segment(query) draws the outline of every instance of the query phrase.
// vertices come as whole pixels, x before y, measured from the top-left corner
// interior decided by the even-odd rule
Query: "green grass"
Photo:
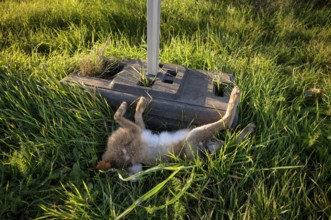
[[[328,219],[331,215],[331,75],[331,9],[329,1],[278,0],[274,1],[248,0],[223,1],[209,0],[176,0],[162,1],[160,61],[180,64],[193,68],[232,73],[242,91],[238,126],[243,127],[250,122],[257,123],[257,131],[251,139],[235,145],[236,132],[219,135],[225,140],[225,146],[220,151],[205,158],[188,161],[178,160],[173,164],[161,164],[155,168],[147,167],[138,182],[133,183],[125,179],[125,172],[114,170],[99,172],[92,167],[101,156],[107,137],[117,126],[112,119],[113,112],[101,97],[81,88],[61,85],[59,81],[69,73],[77,70],[81,58],[110,39],[104,52],[107,57],[146,59],[146,1],[140,0],[83,1],[73,0],[58,1],[40,0],[21,1],[0,1],[0,168],[0,219],[25,219],[29,218],[50,219],[114,219],[122,217],[130,219],[272,219]],[[311,88],[323,89],[321,93],[306,97],[304,92]]]

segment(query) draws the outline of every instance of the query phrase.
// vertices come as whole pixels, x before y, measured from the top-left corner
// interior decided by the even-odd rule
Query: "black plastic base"
[[[199,125],[214,122],[220,119],[225,112],[233,84],[233,76],[229,74],[219,73],[212,73],[199,70],[188,69],[180,65],[170,64],[160,64],[160,72],[155,76],[151,76],[147,75],[142,77],[142,73],[146,72],[146,63],[135,59],[124,66],[124,68],[112,79],[104,79],[93,77],[84,77],[77,74],[71,74],[60,81],[66,83],[78,83],[100,93],[108,102],[112,108],[116,109],[122,101],[127,101],[129,105],[129,112],[133,113],[136,106],[129,104],[138,100],[140,96],[144,96],[150,101],[149,106],[145,113],[144,119],[148,127],[156,130],[165,128],[170,129],[187,127],[191,125]],[[237,113],[233,126],[237,123]]]

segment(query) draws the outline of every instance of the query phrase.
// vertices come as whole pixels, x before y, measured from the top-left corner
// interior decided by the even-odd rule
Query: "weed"
[[[141,60],[139,60],[137,65],[132,66],[133,71],[135,72],[134,76],[138,77],[137,78],[138,83],[137,84],[141,86],[147,87],[151,87],[153,84],[155,80],[156,76],[151,75],[147,74],[147,71],[144,65]]]

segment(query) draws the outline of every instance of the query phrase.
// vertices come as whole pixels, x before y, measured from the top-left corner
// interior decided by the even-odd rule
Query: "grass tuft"
[[[95,48],[88,54],[81,57],[79,57],[79,70],[78,74],[83,76],[100,77],[104,77],[105,74],[108,74],[113,72],[120,68],[120,60],[112,56],[106,56],[105,54],[105,50],[109,43],[109,39],[102,45],[98,47],[100,48]]]

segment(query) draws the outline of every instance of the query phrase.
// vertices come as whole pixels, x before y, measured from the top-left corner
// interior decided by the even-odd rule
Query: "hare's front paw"
[[[136,109],[137,112],[142,112],[146,109],[147,105],[147,101],[146,98],[142,97],[141,96],[137,104]]]
[[[117,120],[125,114],[127,107],[127,103],[124,101],[123,101],[120,106],[117,110],[114,116],[114,119]]]
[[[124,101],[123,101],[120,106],[118,110],[123,111],[125,112],[127,108],[127,103]]]

